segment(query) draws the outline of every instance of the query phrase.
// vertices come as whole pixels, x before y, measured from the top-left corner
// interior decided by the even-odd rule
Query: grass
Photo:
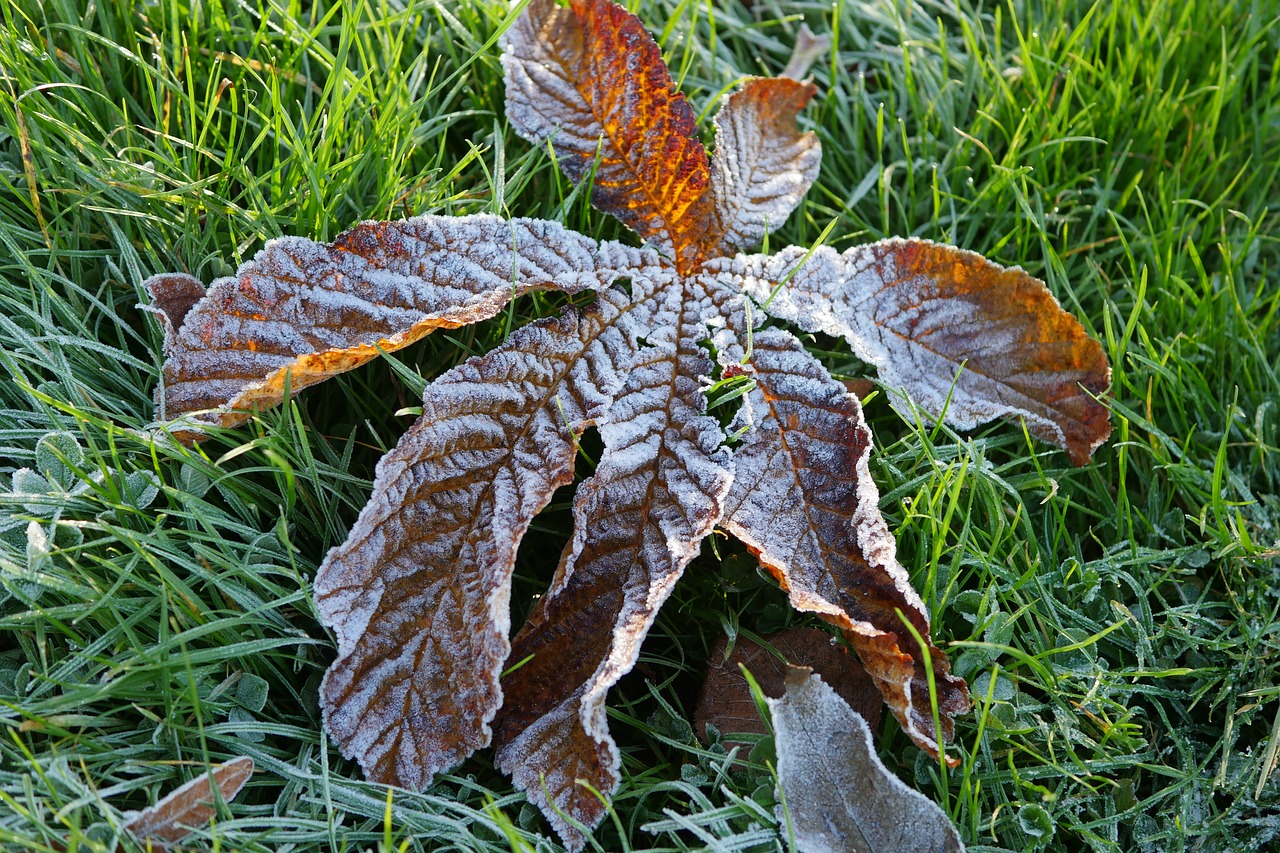
[[[310,601],[309,582],[325,550],[342,540],[369,492],[374,462],[405,428],[422,383],[557,305],[534,297],[489,324],[435,335],[399,356],[397,371],[381,360],[191,450],[158,440],[148,429],[161,356],[159,327],[137,307],[146,275],[177,268],[211,280],[281,233],[330,238],[359,219],[483,211],[558,219],[597,238],[625,236],[506,127],[497,34],[506,14],[499,3],[97,3],[6,1],[0,8],[0,525],[0,848],[111,851],[122,817],[230,755],[251,754],[260,772],[204,837],[229,850],[555,850],[546,825],[479,753],[420,795],[370,784],[324,740],[316,686],[334,651]],[[713,97],[742,73],[780,70],[799,20],[836,35],[839,50],[813,71],[821,93],[806,115],[825,146],[821,180],[772,243],[808,243],[831,224],[840,247],[895,234],[944,239],[1038,274],[1105,344],[1114,369],[1112,440],[1082,469],[1007,423],[964,435],[900,418],[879,393],[866,409],[879,444],[872,466],[903,561],[933,611],[935,639],[974,688],[978,709],[958,722],[955,770],[930,762],[888,721],[880,731],[884,761],[949,811],[971,850],[1259,850],[1280,840],[1280,409],[1280,22],[1273,4],[1226,1],[962,4],[653,1],[639,9],[705,123]],[[597,839],[603,850],[770,849],[786,845],[766,767],[738,770],[693,738],[691,702],[711,645],[726,625],[761,633],[801,621],[745,555],[722,539],[692,564],[645,646],[640,665],[610,696],[613,731],[624,749],[625,782]],[[517,601],[545,586],[569,525],[567,497],[537,521],[518,562]],[[841,377],[864,374],[845,349],[811,338],[812,347]]]

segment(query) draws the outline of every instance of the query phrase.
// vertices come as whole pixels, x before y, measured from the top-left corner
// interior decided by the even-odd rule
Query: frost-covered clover
[[[641,642],[682,571],[717,524],[745,543],[788,591],[792,604],[837,626],[859,654],[908,736],[934,756],[969,702],[966,686],[931,643],[928,616],[896,555],[867,466],[871,440],[857,401],[785,329],[761,326],[767,316],[840,337],[919,407],[960,427],[1011,416],[1082,464],[1109,433],[1107,409],[1096,401],[1110,377],[1103,351],[1037,280],[964,251],[917,240],[888,240],[845,251],[791,247],[771,255],[738,254],[786,219],[819,172],[820,144],[795,121],[816,87],[787,77],[746,79],[716,117],[716,157],[709,162],[687,100],[675,89],[656,45],[635,17],[605,0],[534,0],[504,38],[508,120],[518,134],[553,151],[572,181],[589,180],[594,206],[621,219],[646,242],[642,248],[592,240],[553,222],[479,215],[362,223],[326,245],[299,238],[274,239],[249,263],[207,289],[185,274],[158,275],[147,283],[167,332],[160,412],[188,435],[206,424],[234,425],[283,396],[443,329],[491,318],[512,298],[537,289],[595,293],[595,302],[515,332],[505,344],[438,377],[425,391],[422,416],[379,465],[373,494],[346,542],[329,553],[314,582],[318,611],[337,636],[338,655],[321,688],[327,728],[370,778],[415,789],[493,740],[498,761],[574,849],[585,840],[561,815],[594,827],[605,807],[578,779],[608,794],[618,785],[619,755],[606,724],[605,693],[635,663]],[[594,473],[576,490],[574,535],[530,619],[509,641],[511,573],[520,538],[558,487],[572,482],[578,436],[594,426],[606,448]],[[715,376],[743,375],[753,382],[734,428],[746,431],[731,451],[719,422],[706,414],[705,386]],[[942,731],[935,726],[929,680],[935,683]],[[700,344],[712,340],[718,365]]]

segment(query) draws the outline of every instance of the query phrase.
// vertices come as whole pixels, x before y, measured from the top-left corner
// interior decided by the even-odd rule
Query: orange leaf
[[[531,0],[526,12],[504,36],[508,119],[521,136],[541,146],[549,139],[563,172],[575,182],[590,181],[594,206],[617,217],[672,258],[680,272],[692,271],[709,253],[707,229],[713,215],[707,154],[698,136],[694,111],[675,87],[656,43],[633,14],[606,0],[573,0],[568,8],[558,7],[553,0]]]

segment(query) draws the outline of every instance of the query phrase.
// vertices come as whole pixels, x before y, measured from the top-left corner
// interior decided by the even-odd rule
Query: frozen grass
[[[621,234],[504,125],[496,34],[506,11],[494,3],[94,3],[26,0],[0,11],[0,541],[0,848],[110,851],[124,810],[141,807],[219,759],[251,754],[261,771],[210,833],[225,850],[555,849],[544,823],[480,753],[421,795],[370,785],[326,743],[317,717],[317,681],[334,653],[309,600],[310,577],[367,499],[374,462],[406,426],[423,380],[501,340],[511,326],[557,307],[533,297],[491,324],[433,336],[389,364],[380,361],[189,451],[147,433],[160,357],[158,327],[137,308],[144,276],[169,268],[220,276],[279,233],[329,238],[360,219],[484,211],[559,219],[596,237]],[[1114,366],[1113,439],[1082,469],[1006,424],[963,435],[902,421],[879,394],[867,407],[880,447],[873,466],[901,555],[934,612],[935,638],[974,687],[978,709],[959,723],[954,771],[927,760],[887,721],[880,734],[884,760],[952,814],[971,850],[1237,850],[1280,844],[1280,367],[1280,183],[1280,23],[1271,4],[1202,0],[1098,3],[1016,2],[989,8],[884,2],[700,4],[667,0],[639,8],[702,115],[739,73],[778,71],[800,20],[836,34],[840,50],[814,70],[822,94],[806,116],[825,145],[821,180],[775,242],[811,242],[834,220],[838,246],[899,234],[946,240],[1033,271],[1104,341]],[[640,667],[610,695],[613,729],[624,749],[627,778],[597,839],[603,850],[782,848],[767,769],[735,770],[692,738],[691,700],[712,641],[727,626],[763,633],[800,620],[746,556],[722,539],[693,564],[645,646]],[[545,585],[569,524],[567,497],[539,520],[520,557],[517,599]],[[811,346],[842,376],[864,373],[845,351],[818,339]]]

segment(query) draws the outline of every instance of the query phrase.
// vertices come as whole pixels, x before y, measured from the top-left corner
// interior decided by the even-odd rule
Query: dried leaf
[[[557,487],[572,481],[576,436],[602,412],[634,352],[635,305],[618,291],[608,291],[580,317],[575,312],[519,330],[502,347],[440,376],[425,392],[423,416],[379,464],[374,493],[345,543],[330,552],[316,577],[315,592],[320,614],[338,638],[339,657],[327,674],[322,690],[326,725],[346,754],[359,760],[368,778],[420,789],[435,775],[490,742],[490,723],[503,698],[497,681],[508,654],[510,580],[516,549],[533,516],[543,508]]]
[[[816,86],[784,77],[749,79],[727,98],[716,119],[716,156],[712,163],[712,188],[720,237],[717,254],[726,255],[758,245],[768,231],[776,230],[783,224],[818,175],[822,148],[813,132],[801,133],[796,126],[796,117],[816,92]]]
[[[1101,347],[1056,300],[1043,283],[1017,268],[1004,269],[976,254],[922,240],[890,239],[838,253],[821,246],[800,266],[807,250],[795,246],[771,256],[745,256],[713,263],[712,270],[734,274],[751,297],[767,304],[769,314],[807,329],[845,337],[859,357],[876,366],[885,385],[903,388],[915,405],[959,428],[970,428],[998,417],[1024,418],[1031,433],[1066,450],[1074,464],[1084,464],[1111,433],[1107,408],[1095,399],[1110,383],[1110,369]]]
[[[152,276],[144,284],[151,301],[150,305],[142,306],[145,310],[158,316],[161,320],[165,334],[166,354],[177,345],[175,338],[177,330],[182,326],[186,316],[190,311],[205,295],[207,289],[199,281],[190,275],[179,273],[169,273]]]
[[[504,34],[508,118],[516,132],[538,146],[550,141],[562,170],[575,184],[589,179],[595,207],[613,215],[672,258],[681,272],[692,271],[709,253],[706,231],[713,205],[706,191],[710,181],[707,155],[698,136],[694,111],[674,84],[656,43],[633,14],[605,0],[571,0],[569,7],[558,7],[553,0],[531,0],[525,14]]]
[[[604,287],[617,278],[659,269],[657,256],[613,243],[600,244],[551,222],[479,215],[464,217],[425,216],[400,222],[366,222],[342,234],[330,245],[294,237],[273,240],[233,276],[217,280],[194,306],[186,304],[194,294],[193,280],[171,274],[154,277],[145,283],[168,322],[164,382],[156,396],[161,418],[199,413],[188,426],[210,423],[232,426],[243,422],[253,409],[278,404],[288,388],[295,391],[413,343],[437,328],[454,328],[492,317],[513,297],[539,288],[573,292]]]
[[[316,607],[337,638],[338,656],[321,686],[326,728],[371,779],[417,789],[495,737],[498,761],[576,851],[605,809],[579,780],[607,795],[618,785],[619,761],[603,709],[607,691],[632,667],[659,606],[717,522],[743,540],[788,590],[796,607],[817,613],[844,631],[909,736],[932,753],[940,748],[927,687],[936,685],[942,740],[968,704],[966,688],[931,642],[928,616],[898,562],[866,464],[872,443],[858,405],[786,331],[760,330],[764,313],[849,337],[856,350],[934,411],[942,409],[932,390],[965,365],[949,415],[964,421],[1016,411],[1038,432],[1080,454],[1106,433],[1106,412],[1075,387],[1106,384],[1101,352],[1038,282],[954,249],[894,240],[840,255],[822,248],[790,279],[803,248],[770,257],[715,257],[754,242],[788,215],[816,174],[820,148],[795,122],[814,89],[790,79],[748,80],[719,113],[717,161],[709,167],[688,102],[676,91],[656,45],[635,17],[605,0],[534,0],[504,37],[509,119],[522,136],[550,146],[573,181],[591,180],[593,201],[640,233],[656,250],[598,243],[552,222],[484,216],[426,216],[395,223],[362,223],[328,244],[282,237],[207,291],[179,273],[146,282],[166,337],[159,417],[182,415],[179,430],[239,423],[252,409],[428,334],[491,317],[513,297],[537,288],[596,292],[595,304],[518,330],[502,346],[439,377],[425,390],[422,417],[378,466],[372,497],[344,543],[330,551],[315,578]],[[605,449],[595,473],[577,488],[574,535],[530,620],[509,643],[511,571],[520,540],[557,488],[572,481],[577,436],[598,427]],[[740,413],[743,443],[731,455],[718,422],[706,414],[704,389],[718,371],[701,346],[712,340],[722,375],[751,374],[756,384]],[[800,50],[793,73],[811,58]]]
[[[579,487],[574,509],[576,531],[549,591],[513,642],[512,659],[524,662],[502,684],[510,705],[497,724],[497,762],[545,813],[572,849],[584,841],[550,806],[592,826],[604,816],[604,805],[576,781],[581,779],[607,795],[617,788],[620,757],[607,729],[604,701],[608,689],[635,664],[643,638],[683,570],[720,516],[731,476],[720,424],[704,414],[705,400],[694,377],[710,373],[711,364],[696,343],[707,336],[700,321],[697,301],[680,285],[669,286],[653,319],[661,332],[651,338],[609,410],[609,420],[600,429],[605,451],[595,474]]]
[[[783,695],[788,664],[807,667],[817,673],[874,728],[879,725],[884,700],[867,673],[830,634],[815,628],[792,628],[759,638],[767,644],[762,646],[742,634],[737,637],[732,653],[726,657],[728,638],[722,635],[713,648],[707,672],[700,690],[695,716],[696,733],[702,738],[709,723],[722,733],[769,734],[740,667],[745,667],[753,676],[766,697],[778,698]],[[726,737],[725,747],[746,745]]]
[[[788,332],[768,328],[755,336],[748,364],[756,381],[742,416],[755,424],[735,456],[735,479],[721,524],[743,542],[779,580],[797,610],[814,612],[843,631],[911,739],[935,756],[939,748],[930,698],[929,666],[934,674],[944,738],[952,736],[951,716],[969,709],[968,692],[963,680],[949,675],[949,659],[930,644],[928,665],[901,620],[906,619],[927,643],[930,635],[927,611],[896,558],[896,545],[880,513],[878,491],[867,470],[872,440],[858,404]]]
[[[965,848],[953,825],[938,805],[903,783],[882,764],[874,748],[868,724],[818,676],[806,668],[789,668],[784,698],[767,700],[773,718],[779,787],[784,797],[797,850],[803,853],[937,853],[941,851],[961,853]]]
[[[786,67],[779,76],[786,77],[796,80],[802,80],[808,72],[811,65],[830,50],[832,42],[831,34],[825,34],[817,37],[806,24],[802,23],[797,33],[792,55]]]
[[[124,828],[142,842],[159,849],[166,849],[178,843],[194,829],[207,825],[216,814],[216,801],[231,802],[254,773],[254,761],[246,756],[240,756],[216,767],[174,790],[149,808],[129,816]]]

